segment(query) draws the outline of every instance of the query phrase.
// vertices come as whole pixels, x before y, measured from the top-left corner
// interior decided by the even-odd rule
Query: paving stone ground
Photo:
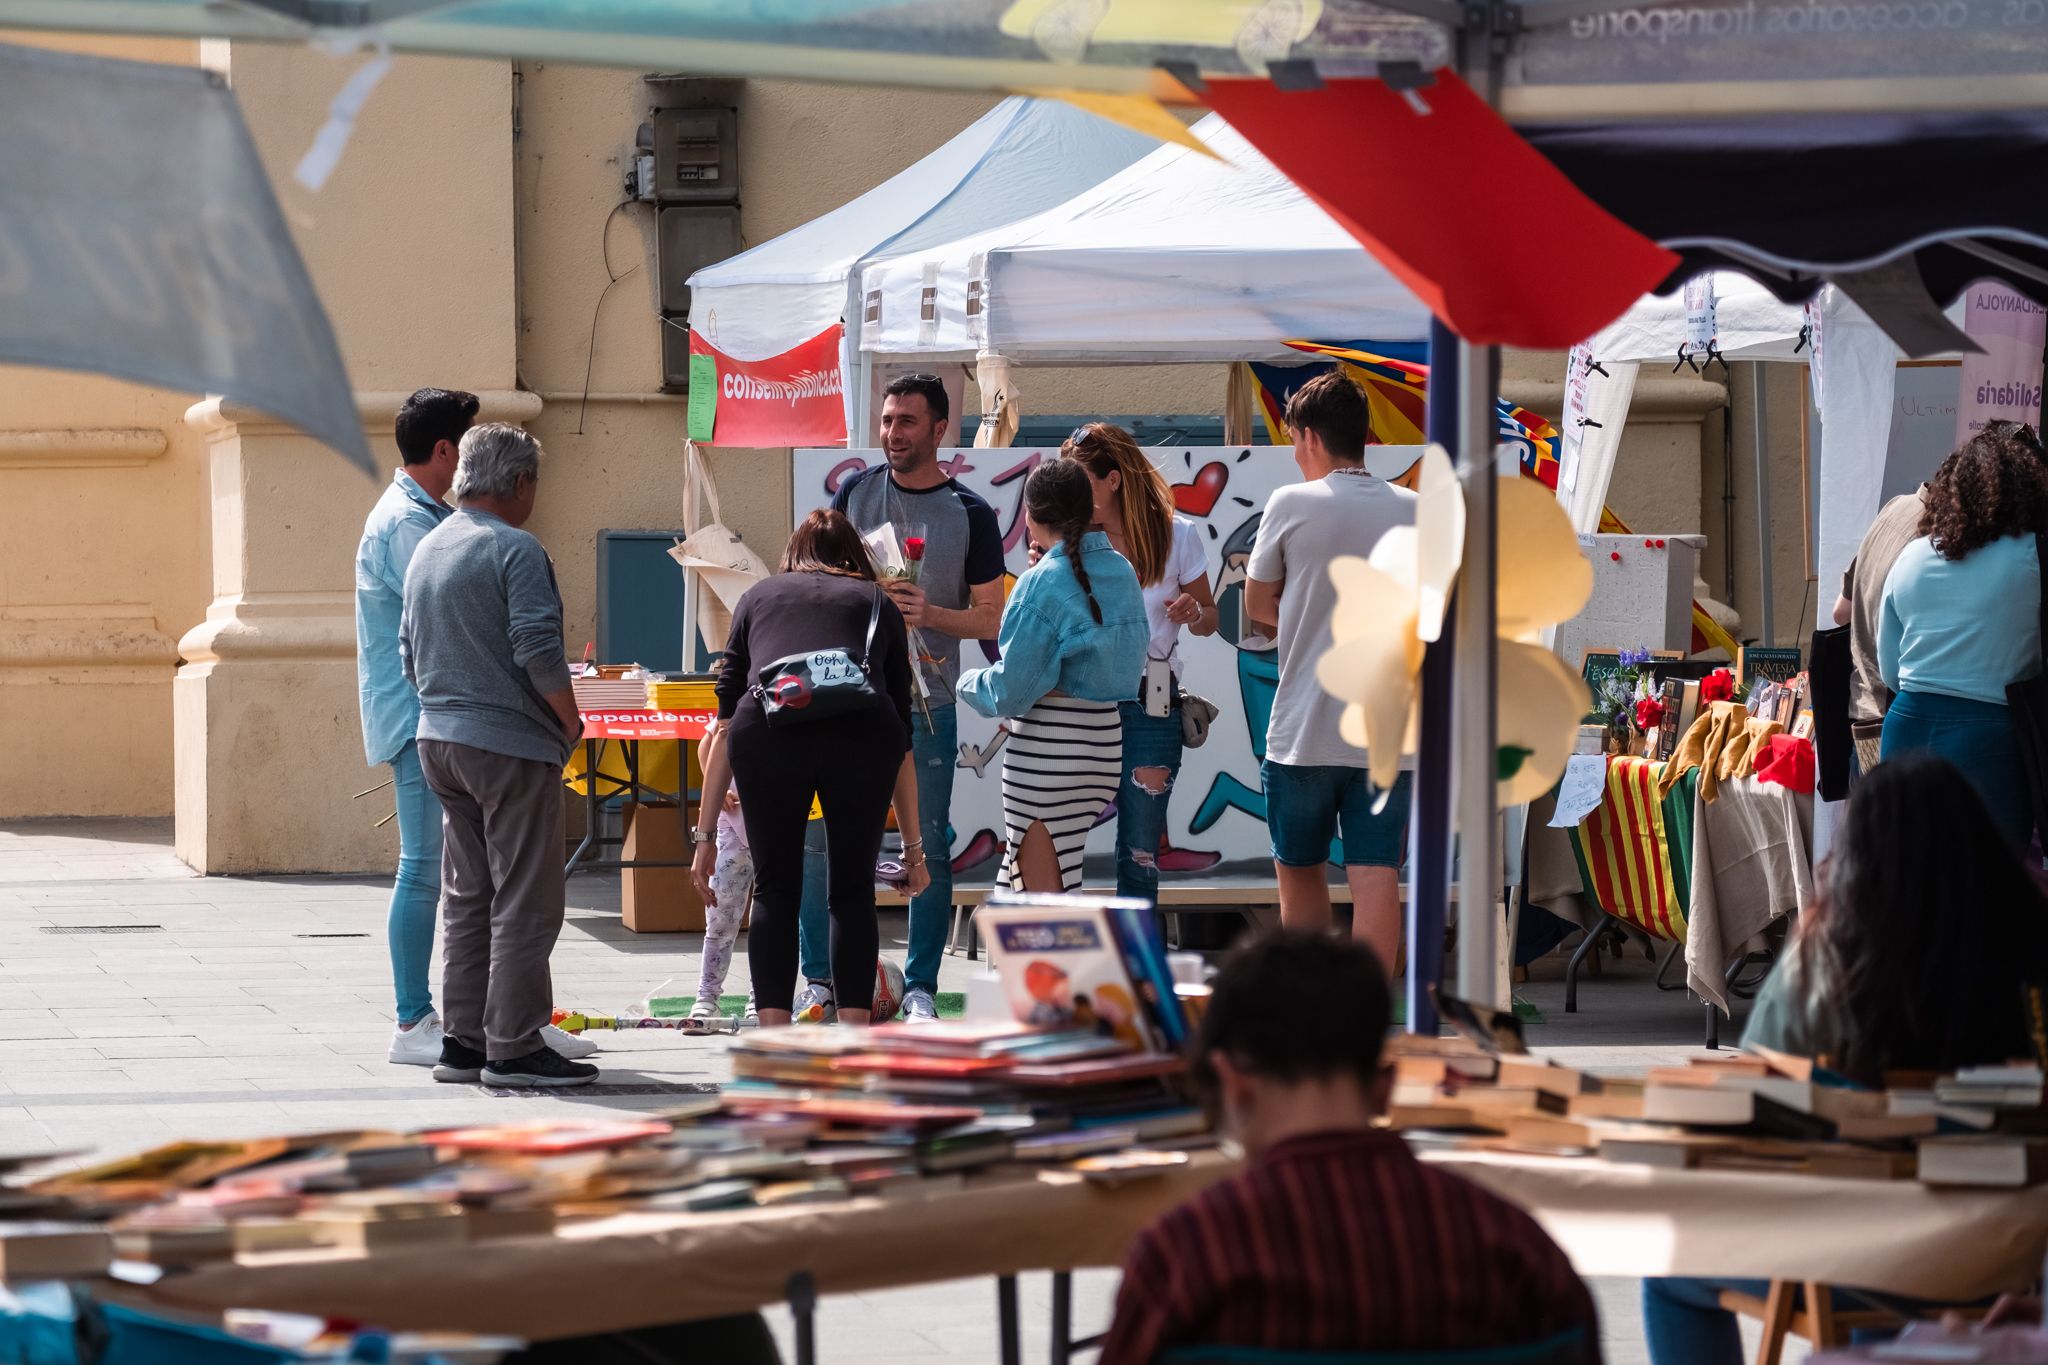
[[[72,820],[0,824],[0,1151],[67,1149],[106,1156],[174,1139],[372,1126],[405,1129],[521,1117],[655,1109],[728,1077],[724,1042],[655,1031],[602,1035],[602,1085],[559,1096],[494,1095],[473,1087],[436,1085],[426,1070],[386,1063],[392,1007],[384,929],[389,879],[309,877],[200,878],[173,856],[168,822]],[[1579,1067],[1625,1072],[1682,1058],[1699,1050],[1702,1015],[1683,993],[1654,990],[1651,965],[1635,955],[1581,985],[1579,1014],[1562,1012],[1562,961],[1546,961],[1521,993],[1545,1014],[1528,1032],[1533,1047]],[[832,1365],[911,1361],[995,1361],[993,1288],[976,1280],[826,1299],[819,1318],[822,1359]],[[619,923],[617,874],[591,872],[571,879],[567,922],[553,962],[557,1003],[613,1013],[675,976],[677,995],[695,988],[697,936],[637,937]],[[1645,1360],[1633,1280],[1598,1280],[1609,1362],[1628,1365]],[[1107,1321],[1117,1276],[1096,1271],[1076,1277],[1076,1330],[1092,1333]],[[1050,1307],[1049,1278],[1037,1274],[1021,1282],[1027,1357],[1044,1358]],[[975,967],[949,954],[940,988],[962,990]],[[884,952],[902,954],[902,913],[883,917]],[[769,1315],[788,1350],[787,1315]],[[731,979],[745,981],[743,953]]]

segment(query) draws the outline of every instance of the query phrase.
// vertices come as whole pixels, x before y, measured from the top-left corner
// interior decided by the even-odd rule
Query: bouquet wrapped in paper
[[[875,563],[879,577],[884,584],[895,582],[919,583],[926,545],[921,526],[907,525],[901,535],[895,523],[884,523],[862,537]],[[924,662],[936,659],[916,626],[909,626],[907,632],[911,654],[911,671],[918,699],[930,726],[932,721],[928,689],[923,670]]]

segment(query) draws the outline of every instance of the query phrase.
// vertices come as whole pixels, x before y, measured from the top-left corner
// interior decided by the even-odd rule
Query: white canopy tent
[[[1899,349],[1844,292],[1830,284],[1808,308],[1785,304],[1754,280],[1730,271],[1711,276],[1716,303],[1714,327],[1720,354],[1729,361],[1793,362],[1812,366],[1822,434],[1819,456],[1817,573],[1823,586],[1838,580],[1877,513],[1883,482]],[[1683,295],[1646,297],[1587,344],[1591,355],[1608,373],[1589,376],[1587,408],[1601,424],[1579,433],[1577,484],[1569,505],[1580,531],[1590,530],[1606,493],[1639,363],[1674,360],[1690,334]],[[1818,594],[1819,618],[1825,622],[1835,599],[1827,590]]]
[[[690,277],[690,326],[722,352],[747,361],[779,355],[844,320],[847,373],[857,369],[862,319],[856,295],[862,262],[888,250],[921,250],[1063,202],[1143,157],[1157,141],[1057,100],[1011,96],[925,158],[842,207]]]
[[[1222,120],[1210,114],[1190,130],[1222,159],[1167,145],[1054,208],[950,242],[931,241],[923,249],[892,248],[863,272],[869,322],[861,343],[871,353],[970,358],[991,351],[1017,364],[1168,362],[1302,358],[1281,344],[1292,338],[1426,341],[1430,331],[1428,310],[1351,236]]]

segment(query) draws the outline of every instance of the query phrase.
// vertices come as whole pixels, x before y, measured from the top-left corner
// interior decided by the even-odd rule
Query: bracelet
[[[901,846],[906,852],[915,849],[922,849],[924,846],[922,839],[912,841],[905,841]]]
[[[904,864],[906,868],[914,868],[926,866],[927,860],[924,855],[920,853],[915,858],[906,856],[904,860]]]

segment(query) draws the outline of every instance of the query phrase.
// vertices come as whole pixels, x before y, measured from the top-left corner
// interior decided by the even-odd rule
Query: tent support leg
[[[1451,833],[1454,637],[1449,632],[1426,650],[1421,677],[1419,748],[1411,815],[1410,893],[1407,908],[1407,1030],[1412,1033],[1435,1037],[1440,1027],[1431,989],[1443,980],[1442,956],[1454,863]],[[1431,381],[1427,396],[1429,437],[1449,449],[1457,448],[1459,374],[1454,360],[1458,339],[1441,321],[1432,318],[1430,338]],[[1455,597],[1448,611],[1453,622],[1458,610]]]
[[[1753,448],[1758,526],[1760,611],[1760,640],[1766,647],[1777,644],[1774,620],[1770,467],[1767,455],[1768,429],[1767,380],[1764,361],[1751,363],[1753,391]]]
[[[1502,882],[1499,826],[1496,818],[1497,758],[1496,728],[1497,648],[1496,625],[1496,423],[1492,397],[1498,390],[1499,350],[1461,342],[1458,351],[1459,405],[1459,468],[1466,504],[1466,534],[1455,629],[1457,664],[1454,741],[1460,913],[1456,987],[1460,999],[1492,1006],[1501,995],[1497,958],[1499,935],[1498,893]]]

